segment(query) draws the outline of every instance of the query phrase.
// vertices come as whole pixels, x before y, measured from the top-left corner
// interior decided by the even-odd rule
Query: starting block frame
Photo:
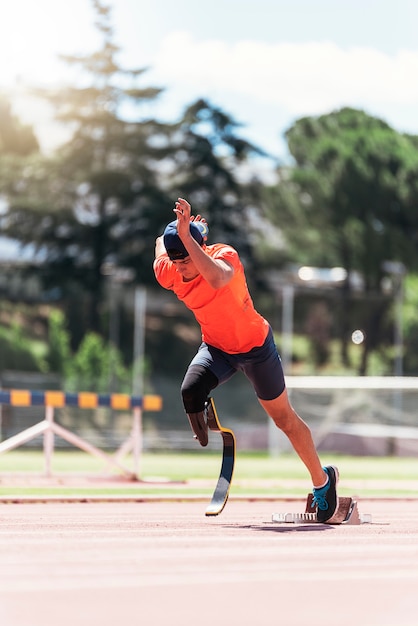
[[[337,511],[334,514],[325,524],[332,525],[359,525],[365,523],[372,523],[371,515],[368,514],[360,515],[358,507],[357,501],[350,497],[340,497]],[[305,512],[299,513],[276,513],[272,515],[272,522],[284,523],[305,524],[320,523],[317,519],[317,512],[312,510],[313,494],[309,493],[307,497]]]

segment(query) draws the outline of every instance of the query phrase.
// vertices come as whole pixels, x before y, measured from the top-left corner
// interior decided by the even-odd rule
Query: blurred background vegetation
[[[190,103],[177,123],[169,124],[141,115],[142,105],[154,102],[165,87],[147,85],[145,68],[121,68],[113,36],[111,7],[93,0],[102,45],[89,55],[64,56],[61,61],[79,69],[79,82],[55,90],[33,89],[36,96],[50,103],[58,121],[72,131],[69,139],[48,157],[42,153],[34,130],[22,124],[14,113],[6,93],[0,95],[0,234],[3,250],[10,241],[16,245],[14,255],[0,254],[0,376],[3,387],[32,373],[64,389],[132,393],[134,386],[135,293],[146,289],[145,356],[140,365],[146,392],[156,392],[169,399],[170,410],[181,410],[178,389],[184,371],[199,342],[199,330],[192,316],[168,293],[157,286],[152,269],[155,239],[171,219],[175,200],[182,195],[209,221],[211,242],[225,241],[237,248],[243,260],[255,305],[272,323],[280,350],[285,287],[294,288],[293,339],[287,374],[392,375],[396,370],[397,349],[394,334],[401,305],[403,341],[402,374],[414,376],[418,374],[418,211],[418,137],[396,132],[388,124],[359,110],[347,108],[297,120],[285,134],[292,162],[277,165],[275,180],[266,181],[252,170],[252,157],[275,158],[244,139],[232,114],[203,99]],[[322,269],[308,282],[299,269],[305,266]],[[351,333],[360,328],[366,339],[359,345],[352,344]],[[337,281],[332,279],[332,268],[340,268]]]

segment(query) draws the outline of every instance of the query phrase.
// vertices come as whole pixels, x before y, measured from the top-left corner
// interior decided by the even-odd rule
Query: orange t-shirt
[[[154,270],[156,278],[161,286],[174,292],[177,296],[193,313],[201,328],[203,341],[230,354],[237,354],[246,352],[263,344],[267,335],[269,326],[267,321],[255,310],[247,285],[243,267],[238,254],[231,246],[220,244],[206,246],[205,251],[210,257],[225,260],[234,268],[234,275],[227,285],[218,289],[212,288],[200,274],[189,282],[185,282],[166,253],[158,256],[154,262]]]

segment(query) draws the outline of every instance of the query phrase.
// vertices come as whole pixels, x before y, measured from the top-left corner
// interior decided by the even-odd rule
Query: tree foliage
[[[87,327],[100,332],[100,310],[106,278],[102,270],[106,263],[134,267],[137,280],[147,283],[152,280],[151,266],[155,227],[162,220],[158,216],[168,204],[168,197],[159,184],[153,163],[167,152],[167,143],[157,146],[157,138],[165,134],[164,126],[151,119],[140,120],[140,105],[156,98],[162,90],[155,88],[141,88],[136,85],[145,70],[125,70],[117,64],[118,47],[112,41],[113,32],[110,23],[110,9],[97,0],[94,4],[97,15],[97,27],[103,38],[102,48],[87,55],[64,57],[64,61],[81,69],[81,83],[52,91],[38,90],[37,93],[52,102],[58,120],[71,126],[73,133],[71,138],[49,162],[39,162],[24,172],[17,189],[10,195],[8,215],[3,219],[3,232],[26,243],[30,238],[42,252],[42,272],[45,286],[59,286],[63,292],[73,289],[76,284],[81,292],[89,294],[89,311]],[[123,118],[121,112],[127,102],[130,107],[130,119]]]
[[[207,100],[200,99],[187,107],[182,118],[173,128],[171,134],[171,143],[173,150],[170,183],[175,198],[180,195],[185,197],[191,202],[194,212],[204,215],[208,221],[210,229],[210,241],[224,241],[237,248],[247,266],[247,273],[256,283],[257,277],[257,266],[250,223],[253,211],[259,210],[262,186],[260,180],[244,181],[240,176],[243,167],[253,156],[267,156],[260,148],[240,137],[237,131],[241,125],[230,115],[223,111]]]
[[[131,390],[130,385],[131,381],[129,378],[127,369],[124,367],[119,351],[111,344],[107,345],[101,336],[94,333],[88,332],[84,337],[76,353],[70,362],[67,375],[67,387],[71,390],[75,390],[82,389],[104,393],[117,390],[120,392],[130,393]]]
[[[100,0],[91,0],[102,45],[89,54],[63,56],[62,61],[79,71],[77,82],[55,90],[35,90],[53,105],[57,119],[71,129],[71,137],[51,158],[42,156],[33,130],[20,123],[6,99],[0,97],[0,233],[13,238],[37,251],[27,270],[42,278],[44,289],[59,296],[70,332],[71,346],[66,345],[59,319],[51,319],[52,361],[58,369],[91,330],[85,354],[76,366],[83,377],[83,361],[92,368],[104,349],[99,343],[108,332],[108,273],[130,269],[133,283],[155,285],[152,267],[155,238],[173,216],[171,210],[178,195],[184,196],[210,223],[210,241],[226,241],[240,250],[251,281],[260,284],[255,225],[264,219],[265,233],[275,230],[282,238],[282,245],[273,247],[268,263],[280,267],[293,263],[326,267],[343,266],[349,275],[332,304],[345,363],[353,318],[367,331],[360,373],[366,373],[369,351],[388,341],[393,293],[384,292],[385,260],[404,265],[408,272],[418,272],[418,215],[416,209],[418,162],[418,137],[398,133],[385,122],[350,107],[324,115],[299,119],[285,132],[293,163],[278,170],[277,183],[265,189],[259,180],[242,179],[243,166],[263,151],[240,137],[235,119],[205,99],[190,104],[176,123],[167,124],[143,115],[144,107],[162,96],[163,88],[143,85],[145,68],[126,69],[118,63],[119,48],[114,42],[110,8]],[[328,359],[331,324],[322,305],[308,320],[316,335],[318,363]],[[362,276],[363,293],[353,293],[352,275]],[[407,331],[416,334],[412,321]],[[261,245],[266,249],[267,235]],[[101,385],[108,374],[103,372]]]
[[[103,335],[107,332],[106,293],[109,271],[119,273],[129,267],[135,283],[155,285],[152,269],[155,239],[172,216],[170,211],[179,195],[187,196],[195,210],[205,214],[210,224],[212,241],[222,238],[237,246],[247,259],[251,259],[251,246],[247,221],[248,208],[258,189],[255,183],[245,186],[239,183],[235,170],[251,155],[262,152],[236,135],[237,122],[219,109],[201,99],[188,107],[178,124],[165,124],[141,116],[144,104],[152,103],[163,91],[155,87],[142,87],[145,69],[124,69],[118,62],[119,47],[114,44],[110,8],[98,0],[92,0],[102,45],[90,54],[62,56],[63,61],[80,71],[76,83],[54,90],[37,89],[35,93],[52,103],[58,120],[71,128],[71,137],[50,159],[37,157],[27,164],[9,186],[8,209],[1,218],[2,233],[34,246],[38,254],[31,269],[42,277],[44,288],[59,293],[71,328],[72,348],[76,348],[87,329]]]
[[[397,133],[383,121],[356,109],[345,108],[327,115],[299,119],[286,133],[289,149],[295,161],[294,166],[280,173],[280,183],[268,193],[269,215],[283,230],[292,258],[300,263],[323,267],[343,266],[347,271],[347,279],[342,289],[341,324],[340,329],[344,359],[347,363],[347,344],[350,328],[351,276],[358,271],[364,282],[364,288],[369,297],[368,318],[364,320],[368,339],[364,346],[363,374],[367,366],[368,349],[376,347],[388,302],[382,291],[382,279],[385,273],[384,260],[402,262],[412,269],[417,267],[416,241],[418,235],[416,211],[412,208],[418,170],[418,155],[415,145],[408,136]]]
[[[355,109],[344,109],[327,115],[299,120],[286,133],[290,152],[295,160],[295,166],[284,172],[277,188],[272,190],[271,199],[276,208],[271,210],[271,216],[279,221],[293,252],[302,253],[310,263],[322,266],[343,265],[348,271],[357,270],[362,272],[368,288],[379,289],[382,272],[381,259],[395,259],[417,263],[399,236],[413,222],[412,215],[407,219],[409,200],[414,191],[410,184],[412,175],[418,169],[418,153],[409,138],[396,132],[384,122]],[[409,231],[409,241],[413,243],[418,233]],[[305,247],[307,237],[311,245]]]
[[[39,145],[33,130],[30,126],[22,124],[18,117],[13,114],[10,102],[6,96],[0,94],[0,159],[6,155],[11,156],[24,157],[39,151]]]

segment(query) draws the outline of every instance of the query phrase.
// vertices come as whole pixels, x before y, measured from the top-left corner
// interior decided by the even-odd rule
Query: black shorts
[[[275,344],[273,334],[270,328],[264,344],[245,353],[235,354],[230,354],[203,342],[190,365],[199,364],[210,370],[217,378],[220,385],[228,380],[238,371],[242,371],[251,382],[258,398],[262,400],[272,400],[281,395],[285,388],[285,381],[280,357]]]

